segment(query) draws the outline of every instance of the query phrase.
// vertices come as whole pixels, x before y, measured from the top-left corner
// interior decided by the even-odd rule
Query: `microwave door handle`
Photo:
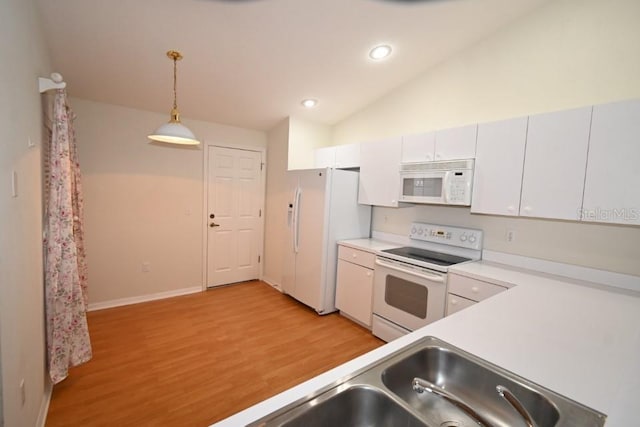
[[[381,267],[387,268],[396,271],[414,276],[427,280],[434,282],[443,283],[444,279],[443,276],[433,274],[422,273],[418,273],[413,271],[402,269],[376,259],[375,264]]]
[[[443,198],[445,203],[449,203],[450,197],[450,187],[449,185],[450,181],[451,171],[446,171],[444,176],[443,183]]]

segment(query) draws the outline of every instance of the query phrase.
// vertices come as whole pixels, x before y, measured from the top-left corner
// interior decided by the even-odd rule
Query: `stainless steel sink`
[[[582,405],[433,337],[428,337],[316,392],[307,398],[280,409],[250,426],[406,426],[461,427],[466,426],[515,427],[526,426],[545,427],[549,426],[566,427],[599,427],[604,425],[606,415]]]
[[[355,386],[339,390],[333,390],[307,402],[268,424],[286,427],[319,427],[332,426],[393,427],[397,426],[410,427],[423,427],[424,423],[400,405],[384,391],[373,387],[361,386]]]

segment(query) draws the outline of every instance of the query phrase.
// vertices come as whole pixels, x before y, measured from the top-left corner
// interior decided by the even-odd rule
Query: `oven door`
[[[374,303],[373,313],[408,330],[412,331],[444,317],[446,297],[446,274],[430,270],[393,260],[377,257],[375,262],[374,281]]]
[[[447,182],[447,171],[419,172],[401,172],[400,177],[401,181],[400,186],[401,191],[400,202],[429,203],[442,204],[446,203],[446,193],[445,189]]]

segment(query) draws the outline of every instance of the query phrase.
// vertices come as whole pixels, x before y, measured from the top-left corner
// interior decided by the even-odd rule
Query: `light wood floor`
[[[215,289],[197,294],[89,313],[88,317],[94,357],[89,363],[72,369],[69,377],[54,387],[46,426],[206,426],[383,344],[369,332],[337,314],[319,316],[312,310],[261,282],[255,281]]]

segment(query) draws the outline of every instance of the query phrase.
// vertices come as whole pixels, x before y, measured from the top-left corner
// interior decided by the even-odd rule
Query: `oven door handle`
[[[403,269],[383,262],[376,258],[375,264],[379,266],[418,277],[423,279],[428,280],[433,282],[444,283],[444,277],[440,275],[431,274],[425,273],[419,273],[412,271]]]

